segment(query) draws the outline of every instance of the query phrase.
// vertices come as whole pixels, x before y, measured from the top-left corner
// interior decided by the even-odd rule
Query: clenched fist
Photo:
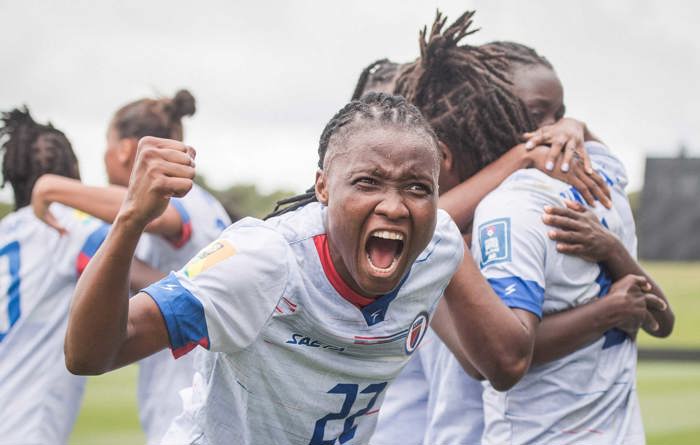
[[[171,197],[182,197],[191,189],[195,173],[194,162],[195,152],[193,148],[174,140],[151,137],[144,137],[139,141],[135,163],[130,178],[127,195],[120,211],[120,217],[125,217],[131,222],[144,227],[163,213],[167,206]]]

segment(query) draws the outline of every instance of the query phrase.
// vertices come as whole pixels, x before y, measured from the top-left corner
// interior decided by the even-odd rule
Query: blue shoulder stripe
[[[487,280],[495,292],[508,307],[522,309],[531,312],[541,319],[542,317],[542,308],[544,297],[544,290],[536,281],[526,280],[516,276],[499,278],[489,278]]]
[[[203,305],[194,295],[181,284],[172,271],[168,276],[144,289],[143,291],[150,296],[157,304],[164,319],[170,340],[170,345],[173,355],[177,358],[185,354],[199,345],[209,349],[210,343]]]

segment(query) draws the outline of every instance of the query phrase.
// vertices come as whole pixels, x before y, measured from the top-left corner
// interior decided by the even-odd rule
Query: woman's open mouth
[[[391,275],[395,270],[397,266],[404,247],[404,236],[401,232],[390,230],[376,230],[370,234],[367,240],[365,248],[368,261],[371,269],[375,274],[383,276]]]

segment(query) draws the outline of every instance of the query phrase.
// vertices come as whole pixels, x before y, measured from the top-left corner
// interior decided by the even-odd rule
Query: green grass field
[[[638,368],[638,387],[649,445],[696,445],[700,443],[700,363],[671,363],[641,362]],[[136,411],[136,366],[131,366],[107,375],[90,379],[83,407],[70,442],[73,445],[127,445],[144,443],[145,439],[140,429]],[[639,341],[642,346],[653,347],[685,347],[700,348],[700,263],[648,263],[644,266],[666,291],[676,315],[675,333],[668,339],[661,341],[641,334]]]

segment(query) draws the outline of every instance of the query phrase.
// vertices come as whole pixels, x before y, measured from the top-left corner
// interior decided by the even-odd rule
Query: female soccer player
[[[488,158],[498,154],[498,150],[493,151],[488,144],[478,142],[489,140],[478,136],[485,134],[510,136],[513,141],[517,135],[514,128],[518,126],[518,113],[514,112],[512,99],[508,99],[508,90],[498,91],[498,85],[502,82],[498,76],[489,80],[496,94],[498,106],[490,108],[484,104],[483,97],[472,92],[480,90],[475,87],[481,86],[483,91],[490,90],[474,80],[482,76],[474,75],[478,52],[466,46],[457,48],[457,40],[467,34],[466,27],[468,17],[463,16],[457,23],[440,35],[444,22],[438,18],[430,39],[422,49],[423,62],[415,68],[414,78],[399,78],[399,84],[403,83],[406,87],[408,96],[418,101],[430,121],[437,125],[443,125],[443,133],[438,129],[438,134],[444,134],[447,147],[457,147],[461,150],[470,146],[468,137],[460,136],[460,129],[469,130],[471,139],[476,139],[476,144],[472,144],[466,168],[476,169],[488,162]],[[617,292],[620,298],[613,299],[613,292],[605,299],[600,300],[601,304],[593,304],[545,318],[539,329],[535,355],[535,361],[546,361],[560,357],[589,344],[600,338],[607,329],[622,325],[629,317],[638,319],[647,313],[645,303],[650,301],[663,307],[666,303],[653,296],[644,296],[627,281],[622,281],[616,290],[625,289],[634,291]],[[475,228],[475,237],[478,233],[482,241],[481,250],[475,250],[475,254],[484,258],[482,266],[494,265],[490,269],[506,268],[508,264],[515,264],[516,256],[511,257],[511,233],[510,226],[505,217],[489,225],[484,221],[483,234]],[[463,399],[459,384],[452,380],[445,387],[443,392],[452,396],[459,416],[451,418],[443,412],[433,418],[443,422],[433,429],[453,436],[428,436],[425,443],[464,443],[480,441],[478,424],[468,432],[463,426],[460,432],[460,425],[469,424],[469,419],[464,418],[465,404],[460,404]],[[512,307],[540,315],[542,310],[536,308],[537,304],[526,307],[524,302],[530,289],[536,294],[538,287],[527,281],[513,279],[505,285],[506,277],[496,272],[494,276],[489,276],[494,287],[506,302]],[[667,335],[672,325],[672,316],[669,312],[653,311],[654,319],[650,325],[656,324],[658,328],[654,332],[658,335]],[[642,274],[641,269],[632,261],[627,258],[614,265],[608,266],[618,278],[629,272]],[[518,435],[512,437],[498,436],[492,443],[503,443],[512,440],[519,442],[551,442],[553,437],[528,439]],[[615,301],[623,302],[636,292],[641,297],[634,299],[635,306],[628,307]],[[617,307],[627,312],[628,317],[613,316],[610,310],[604,310]],[[432,73],[461,72],[463,76],[441,77]],[[526,188],[529,197],[547,186],[539,185],[533,188]],[[625,213],[625,201],[613,210],[618,216]],[[508,123],[508,127],[498,130],[493,128],[493,122]],[[515,204],[511,202],[498,208],[507,213]],[[498,118],[499,109],[510,111],[509,117]],[[480,115],[488,118],[481,129],[477,124]],[[458,177],[460,173],[460,165],[456,164],[453,172],[448,172]],[[626,434],[629,424],[620,424],[621,435]],[[553,280],[548,291],[556,295],[557,291]],[[468,106],[476,103],[482,104],[480,108],[473,106],[471,114]],[[518,429],[517,422],[510,422],[511,430]],[[576,190],[565,191],[580,199]],[[629,412],[634,416],[634,404],[631,403]],[[577,305],[573,303],[569,306],[559,306],[558,310]],[[554,268],[565,274],[567,268]],[[556,414],[560,415],[570,407],[565,407]],[[602,436],[595,440],[611,440]],[[662,295],[659,289],[655,287],[654,292]],[[478,409],[475,409],[474,417],[478,417]],[[460,155],[464,159],[465,155],[458,152],[454,156]],[[641,312],[637,309],[635,314],[634,308],[641,306]],[[520,197],[522,202],[529,201],[524,197]],[[467,71],[463,67],[470,67],[472,72]],[[551,261],[558,257],[550,255]],[[466,325],[456,327],[466,329]],[[488,73],[487,68],[480,71]],[[580,290],[584,295],[588,291]],[[552,184],[546,185],[553,189]],[[454,45],[451,49],[448,44]]]
[[[316,202],[304,203],[296,210],[264,222],[248,218],[234,225],[182,269],[129,300],[124,281],[132,253],[144,228],[166,208],[170,196],[183,196],[192,185],[192,151],[178,141],[142,138],[127,197],[107,239],[85,272],[77,288],[66,338],[66,361],[71,372],[100,373],[133,362],[169,346],[177,357],[200,345],[210,350],[196,376],[184,410],[164,439],[164,443],[276,443],[313,444],[341,442],[368,443],[384,390],[419,344],[443,290],[451,312],[480,328],[472,332],[456,331],[461,344],[485,350],[473,360],[483,374],[502,390],[514,385],[527,368],[534,335],[533,320],[508,309],[496,297],[471,260],[463,261],[463,243],[458,229],[444,212],[437,212],[438,149],[434,134],[417,109],[398,97],[372,93],[347,105],[325,126],[319,150],[324,166],[316,175]]]
[[[609,193],[601,176],[586,173],[587,152],[580,151],[584,164],[574,163],[568,173],[546,168],[549,158],[559,162],[560,166],[570,161],[568,150],[561,159],[557,159],[562,147],[555,144],[550,148],[541,146],[533,150],[523,144],[518,144],[459,186],[459,194],[442,196],[440,202],[461,218],[467,232],[474,210],[481,199],[507,177],[518,169],[536,165],[549,174],[553,174],[577,187],[590,204],[594,204],[597,198],[609,206]],[[428,420],[428,411],[434,411],[435,397],[431,397],[427,381],[437,363],[439,350],[438,343],[429,331],[416,358],[410,361],[397,380],[389,389],[379,417],[377,430],[373,438],[373,443],[422,443]],[[570,119],[562,118],[563,108],[542,97],[540,89],[555,90],[552,85],[540,82],[535,94],[531,94],[523,100],[531,105],[538,125],[544,126],[550,139],[562,140],[566,143],[577,142],[572,145],[578,149],[585,135],[585,125]],[[404,69],[410,68],[411,64],[399,64],[384,59],[371,63],[362,71],[353,95],[354,99],[360,97],[367,91],[393,91],[398,77]],[[455,404],[453,408],[460,409],[460,416],[469,418],[474,430],[473,437],[481,437],[482,407],[478,399],[470,409],[465,409],[464,403]],[[453,440],[451,436],[453,430],[441,423],[436,429],[439,433],[439,437],[426,438],[426,443],[441,443],[446,440]],[[544,59],[534,58],[529,54],[506,52],[509,62],[516,54],[518,63],[536,64],[542,62],[551,67]],[[473,380],[475,398],[480,398],[482,384]],[[458,398],[466,399],[465,394],[452,388],[451,394]],[[494,55],[502,58],[504,50],[500,44]],[[444,156],[449,157],[451,166],[454,162],[454,156],[448,150]],[[462,376],[461,366],[457,363],[455,371]],[[461,422],[460,432],[464,431],[466,422]],[[453,185],[448,184],[440,189],[446,190]],[[461,438],[459,442],[470,442]],[[453,202],[445,201],[454,197]],[[465,234],[465,239],[471,235]]]
[[[107,227],[98,220],[58,204],[51,207],[56,219],[64,228],[63,236],[35,218],[29,205],[35,182],[43,174],[50,173],[79,181],[78,161],[65,134],[52,126],[35,123],[26,108],[3,113],[0,137],[4,138],[2,167],[3,185],[8,181],[13,188],[15,210],[0,221],[0,401],[0,444],[34,443],[41,444],[66,444],[81,403],[85,380],[69,374],[64,365],[63,342],[69,305],[77,278],[106,235]],[[159,276],[135,263],[143,279],[132,284],[137,288]]]
[[[78,209],[108,222],[113,221],[126,194],[126,189],[135,159],[138,140],[145,136],[152,136],[183,140],[182,118],[195,112],[194,98],[187,90],[181,90],[173,98],[143,99],[129,103],[118,110],[112,119],[107,134],[107,149],[105,153],[105,165],[111,187],[91,187],[69,178],[47,175],[39,179],[32,203],[36,214],[47,222],[60,229],[54,222],[48,206],[55,201]],[[138,257],[160,271],[177,270],[199,251],[217,237],[231,223],[221,204],[203,189],[194,184],[192,191],[184,197],[172,199],[161,216],[149,224],[137,250]],[[138,392],[140,420],[150,444],[159,443],[172,420],[181,410],[179,391],[190,386],[194,368],[192,355],[176,361],[165,351],[140,362]]]

